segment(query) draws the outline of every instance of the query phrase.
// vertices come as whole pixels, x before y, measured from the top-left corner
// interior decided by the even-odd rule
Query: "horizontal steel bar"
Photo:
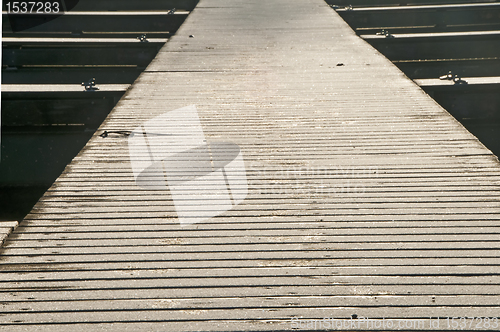
[[[413,79],[436,78],[446,74],[450,71],[463,77],[466,76],[500,76],[500,58],[477,58],[475,59],[459,59],[455,60],[445,59],[421,60],[395,61],[394,64],[399,68],[409,77]]]
[[[443,31],[457,31],[484,30],[500,28],[500,3],[490,3],[488,4],[472,4],[433,6],[412,6],[390,7],[363,8],[351,10],[339,9],[338,12],[341,16],[358,34],[363,33],[372,32],[376,29],[381,29],[390,30],[390,32],[401,32],[405,30],[411,32],[412,28],[422,31],[438,32]]]
[[[28,66],[26,67],[12,67],[2,70],[2,84],[78,84],[91,77],[95,77],[100,84],[117,84],[132,83],[146,67],[130,66],[39,66]]]
[[[145,1],[127,0],[82,0],[76,5],[74,9],[80,11],[122,10],[169,10],[174,8],[186,10],[193,10],[199,1],[200,0],[149,0]]]
[[[135,43],[127,45],[109,45],[103,44],[95,46],[91,45],[79,46],[76,44],[60,46],[34,47],[7,47],[3,49],[2,66],[17,67],[31,65],[128,65],[147,66],[156,55],[162,44]]]
[[[344,7],[351,5],[354,7],[362,7],[385,6],[396,6],[419,5],[428,5],[432,4],[436,5],[443,4],[454,4],[481,3],[490,3],[499,2],[496,0],[326,0],[327,4]]]
[[[184,21],[187,16],[188,12],[172,15],[165,13],[155,13],[148,12],[130,13],[122,12],[118,13],[112,12],[93,15],[89,18],[89,13],[81,12],[68,12],[67,14],[58,16],[50,15],[3,15],[2,29],[5,37],[14,36],[19,32],[27,32],[48,33],[55,32],[59,33],[66,32],[74,33],[91,32],[133,32],[137,33],[160,32],[165,32],[174,33]]]
[[[401,60],[449,59],[478,58],[496,58],[500,52],[500,31],[492,31],[494,32],[458,33],[415,34],[401,35],[393,35],[394,38],[387,38],[383,36],[374,36],[370,35],[362,37],[373,46],[392,61]]]

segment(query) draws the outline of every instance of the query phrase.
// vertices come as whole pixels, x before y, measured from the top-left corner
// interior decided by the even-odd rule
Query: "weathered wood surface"
[[[180,29],[128,91],[99,130],[5,243],[0,264],[0,328],[7,331],[34,330],[60,331],[77,330],[246,331],[291,330],[291,317],[306,319],[330,317],[348,320],[353,315],[375,318],[422,320],[428,325],[405,330],[429,330],[429,317],[468,316],[498,316],[500,305],[499,271],[500,235],[500,166],[496,157],[383,56],[358,37],[327,4],[320,0],[202,0]],[[249,189],[245,202],[207,222],[180,227],[169,192],[144,190],[135,185],[128,154],[126,135],[97,136],[104,131],[130,131],[151,118],[188,105],[196,105],[208,141],[230,141],[239,145],[244,157]]]

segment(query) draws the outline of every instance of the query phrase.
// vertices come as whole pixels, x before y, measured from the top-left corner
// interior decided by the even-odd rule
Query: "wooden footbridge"
[[[203,331],[334,330],[318,320],[349,322],[339,329],[362,331],[381,330],[456,330],[452,317],[469,317],[465,330],[471,330],[486,316],[491,331],[500,313],[500,165],[498,159],[458,122],[385,57],[357,35],[329,5],[321,0],[201,0],[181,27],[124,95],[84,148],[4,243],[0,261],[0,331]],[[136,185],[129,155],[129,133],[153,118],[195,104],[206,141],[229,141],[239,146],[244,160],[248,192],[245,200],[226,212],[205,221],[180,227],[169,190],[147,190]],[[360,318],[371,319],[374,325],[356,323]]]

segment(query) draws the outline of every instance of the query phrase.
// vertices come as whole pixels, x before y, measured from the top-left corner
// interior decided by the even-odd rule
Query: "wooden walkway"
[[[201,0],[184,24],[118,104],[96,134],[4,244],[0,262],[0,331],[237,331],[292,330],[294,316],[303,324],[308,319],[369,317],[416,325],[393,330],[447,330],[445,317],[498,317],[500,310],[500,166],[497,158],[390,62],[366,43],[322,0]],[[248,195],[245,201],[226,213],[202,223],[180,227],[169,193],[140,189],[133,180],[126,135],[98,136],[104,131],[130,131],[155,116],[190,105],[196,105],[207,141],[230,141],[241,147],[248,181]],[[429,329],[430,319],[440,317],[439,328]],[[363,325],[349,330],[376,330]],[[309,325],[302,330],[316,330]]]

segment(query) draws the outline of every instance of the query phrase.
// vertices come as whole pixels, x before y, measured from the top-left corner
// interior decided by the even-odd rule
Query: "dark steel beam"
[[[500,76],[500,58],[481,58],[477,59],[468,59],[450,60],[446,59],[420,60],[396,61],[393,63],[399,68],[409,77],[413,79],[432,78],[436,78],[446,74],[450,71],[463,77],[468,76]]]
[[[88,45],[80,47],[73,45],[65,44],[58,47],[43,46],[21,47],[7,47],[3,49],[2,65],[12,67],[50,65],[118,65],[134,65],[146,67],[156,55],[161,46],[148,43],[138,43],[127,45],[108,45],[103,43],[99,45]]]
[[[402,6],[411,5],[448,4],[480,3],[493,3],[500,2],[499,0],[325,0],[329,4],[335,6],[345,7],[351,5],[354,7],[363,7],[386,6]]]
[[[392,61],[411,60],[444,59],[487,58],[496,58],[500,52],[500,31],[491,31],[487,32],[459,33],[441,33],[394,35],[392,39],[382,36],[366,35],[362,37],[383,54]]]
[[[466,119],[483,120],[487,121],[491,120],[500,121],[500,77],[480,78],[482,77],[474,78],[462,77],[463,82],[464,80],[468,84],[455,84],[451,81],[441,80],[437,79],[431,80],[416,80],[417,83],[442,106],[458,119],[462,120]]]
[[[187,17],[188,12],[177,12],[173,15],[163,12],[78,12],[72,11],[50,21],[44,22],[46,14],[42,16],[30,15],[15,15],[15,20],[9,19],[9,15],[3,14],[2,29],[4,37],[22,36],[27,35],[33,36],[34,34],[42,36],[51,34],[81,36],[98,33],[121,34],[127,33],[137,35],[141,34],[162,33],[174,34]],[[34,26],[37,19],[39,24],[31,28],[24,30],[24,27]]]
[[[372,34],[383,29],[393,33],[434,32],[441,32],[491,30],[500,29],[500,3],[486,4],[484,4],[415,6],[365,8],[350,10],[344,10],[342,9],[337,11],[346,22],[359,34]]]
[[[102,84],[121,84],[132,83],[146,67],[135,66],[59,66],[55,67],[47,66],[33,67],[11,67],[2,70],[2,84],[77,84],[91,77],[95,77]]]

